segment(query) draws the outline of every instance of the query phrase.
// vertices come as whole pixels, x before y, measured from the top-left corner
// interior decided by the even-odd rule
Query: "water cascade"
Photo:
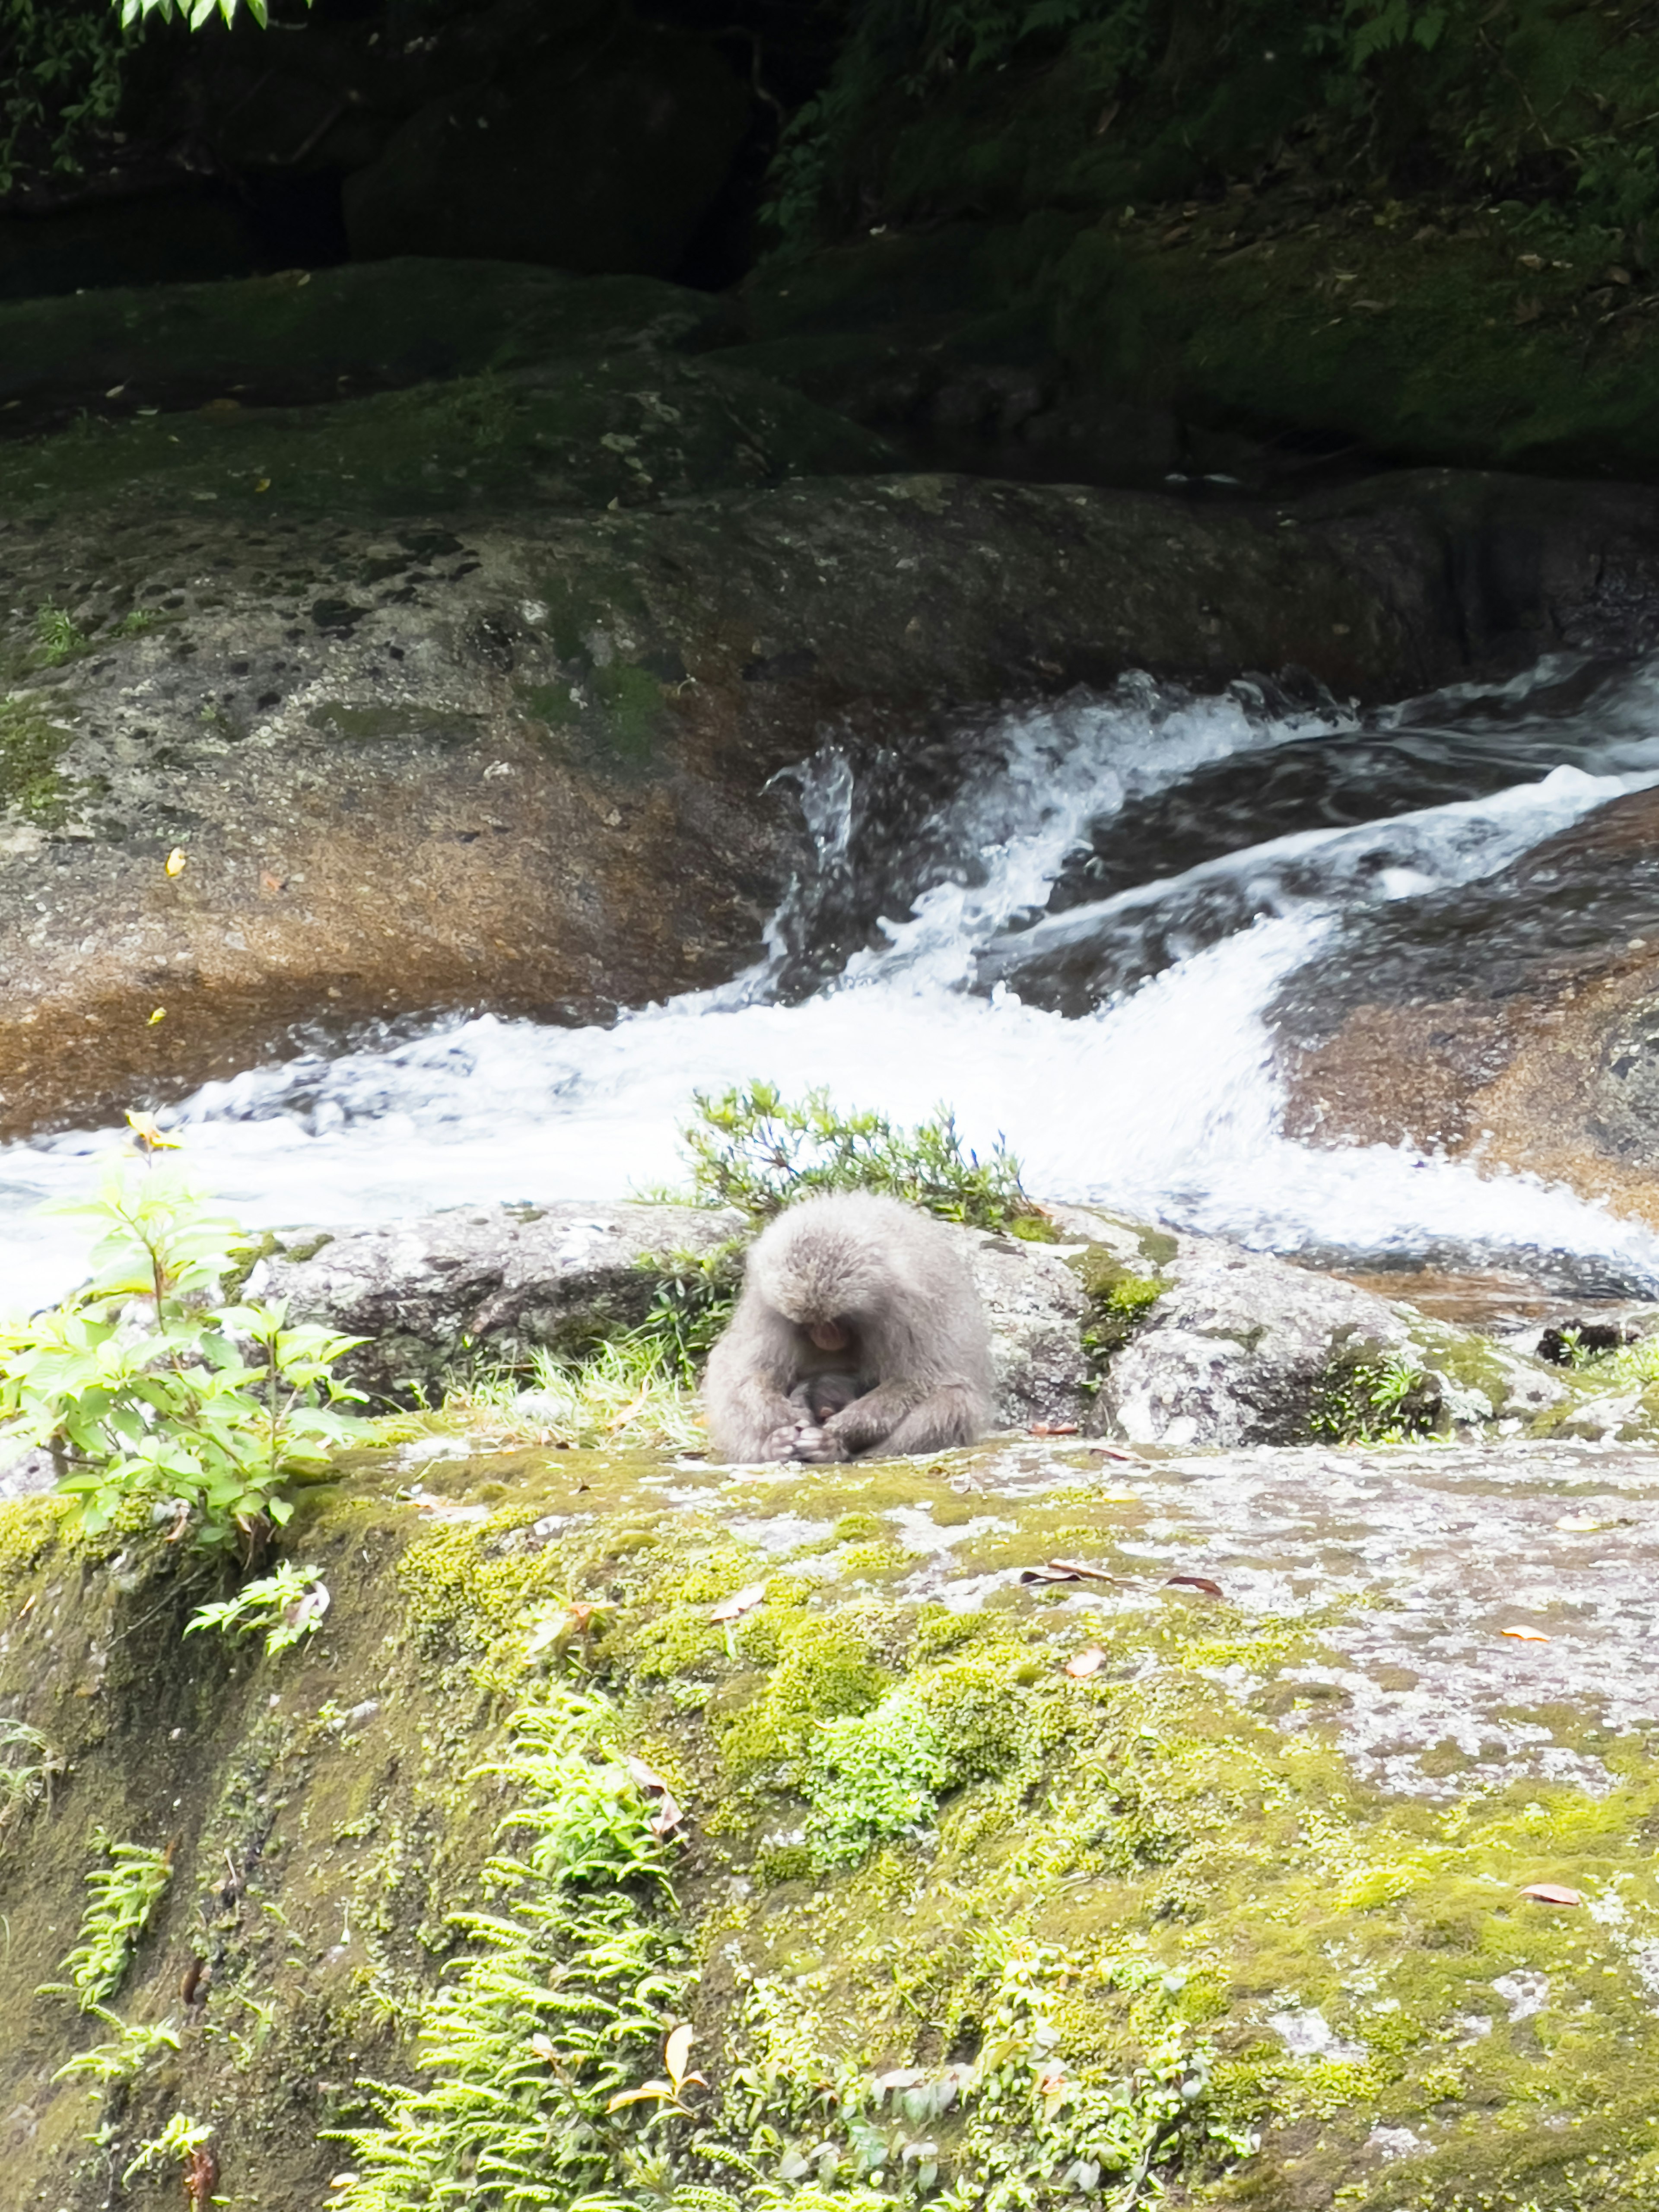
[[[1200,700],[1141,679],[964,728],[948,748],[872,755],[831,742],[793,771],[811,854],[772,921],[763,957],[725,986],[629,1012],[610,1027],[559,1028],[482,1015],[264,1066],[205,1086],[161,1117],[183,1133],[192,1171],[252,1224],[338,1224],[449,1205],[518,1199],[612,1198],[679,1177],[675,1135],[694,1091],[759,1076],[911,1120],[946,1102],[976,1147],[1005,1134],[1038,1194],[1080,1198],[1286,1252],[1579,1256],[1628,1285],[1659,1285],[1659,1241],[1562,1189],[1402,1147],[1314,1148],[1285,1138],[1268,1011],[1285,978],[1310,963],[1356,910],[1487,878],[1609,799],[1659,780],[1659,667],[1609,672],[1554,662],[1498,690],[1462,689],[1366,716],[1243,684]],[[72,1281],[84,1243],[77,1225],[36,1212],[88,1187],[109,1132],[52,1134],[0,1152],[0,1282],[34,1304]]]

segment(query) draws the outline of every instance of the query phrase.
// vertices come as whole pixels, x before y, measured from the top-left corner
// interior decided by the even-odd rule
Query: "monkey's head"
[[[792,1323],[807,1332],[821,1351],[843,1350],[857,1334],[860,1321],[879,1312],[893,1289],[892,1267],[864,1222],[848,1208],[849,1218],[840,1218],[841,1208],[826,1200],[809,1201],[778,1218],[757,1242],[749,1257],[748,1273],[767,1303]]]

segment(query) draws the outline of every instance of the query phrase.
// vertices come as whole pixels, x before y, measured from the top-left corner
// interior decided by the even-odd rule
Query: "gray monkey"
[[[730,1323],[711,1353],[703,1391],[713,1449],[723,1460],[824,1462],[927,1450],[971,1442],[991,1424],[990,1335],[963,1243],[939,1222],[897,1200],[854,1191],[803,1200],[768,1225],[749,1252],[743,1292]],[[841,1401],[849,1379],[857,1393]]]

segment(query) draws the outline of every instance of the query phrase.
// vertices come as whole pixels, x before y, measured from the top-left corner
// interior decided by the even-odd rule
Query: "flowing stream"
[[[970,726],[947,748],[856,757],[832,744],[793,772],[814,856],[772,921],[765,958],[728,984],[580,1030],[481,1017],[216,1081],[161,1117],[182,1133],[193,1174],[253,1225],[340,1224],[460,1202],[617,1197],[683,1176],[675,1139],[694,1091],[761,1077],[913,1121],[945,1102],[978,1148],[1005,1134],[1033,1188],[1284,1250],[1588,1262],[1579,1279],[1659,1289],[1659,1241],[1563,1190],[1401,1147],[1314,1148],[1285,1139],[1266,1007],[1358,908],[1486,878],[1611,797],[1659,780],[1659,664],[1613,672],[1555,661],[1498,690],[1457,690],[1362,718],[1240,685],[1200,700],[1132,678],[1109,694]],[[111,1133],[75,1132],[0,1151],[0,1308],[49,1298],[76,1278],[83,1230],[36,1210],[89,1188]]]

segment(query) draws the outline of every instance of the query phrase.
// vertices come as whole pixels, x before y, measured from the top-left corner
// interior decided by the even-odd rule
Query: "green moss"
[[[1130,1268],[1104,1245],[1091,1243],[1081,1253],[1069,1257],[1067,1263],[1081,1279],[1090,1306],[1082,1333],[1083,1346],[1093,1362],[1103,1366],[1114,1352],[1127,1343],[1169,1285]]]
[[[0,699],[0,806],[46,828],[58,826],[67,817],[85,787],[63,777],[58,766],[62,754],[73,733],[55,719],[39,695],[14,692]]]
[[[739,1780],[763,1771],[794,1772],[823,1724],[865,1711],[878,1700],[889,1678],[854,1627],[803,1613],[778,1624],[777,1660],[763,1687],[735,1712],[715,1718],[718,1741],[727,1770]]]
[[[1526,1707],[1526,1721],[1606,1769],[1605,1784],[1499,1783],[1437,1804],[1396,1796],[1346,1763],[1307,1671],[1351,1663],[1321,1644],[1332,1616],[1257,1616],[1170,1592],[1137,1609],[1079,1609],[1078,1592],[1019,1589],[1009,1569],[1138,1522],[1086,1486],[995,1500],[996,1528],[962,1547],[961,1575],[1001,1577],[975,1611],[869,1595],[786,1571],[727,1525],[811,1515],[830,1526],[938,1494],[915,1470],[805,1468],[793,1483],[675,1476],[677,1504],[663,1510],[660,1463],[562,1454],[501,1474],[518,1502],[480,1527],[434,1529],[379,1489],[390,1467],[362,1455],[353,1494],[307,1505],[303,1544],[335,1595],[325,1627],[278,1671],[216,1648],[222,1674],[182,1680],[165,1547],[114,1579],[59,1544],[52,1500],[0,1509],[8,1613],[33,1625],[0,1650],[0,1698],[63,1740],[74,1790],[36,1808],[0,1860],[1,2003],[21,2017],[76,1924],[88,1810],[149,1845],[179,1838],[168,1917],[133,1966],[136,2018],[175,2008],[179,1952],[200,1929],[216,1951],[210,2026],[256,2034],[236,1991],[274,2007],[267,2059],[201,2034],[191,2065],[252,2212],[320,2200],[343,2157],[315,2133],[335,2119],[313,2084],[415,2078],[398,2032],[424,2002],[504,1805],[495,1777],[466,1778],[498,1746],[526,1610],[580,1595],[606,1607],[605,1632],[579,1658],[611,1699],[597,1790],[614,1811],[626,1753],[668,1780],[692,1830],[672,1876],[704,1972],[687,1999],[709,2089],[666,2124],[686,2171],[715,2174],[744,2212],[795,2154],[843,2202],[920,2139],[937,2145],[940,2183],[1001,2175],[1045,2212],[1076,2197],[1057,2182],[1090,2143],[1114,2146],[1170,2063],[1194,2086],[1162,2172],[1175,2200],[1375,2204],[1387,2212],[1506,2205],[1651,2212],[1656,2172],[1650,2091],[1659,2040],[1638,1960],[1656,1926],[1659,1781],[1649,1742],[1555,1707]],[[45,2185],[51,2146],[85,2130],[81,2094],[46,2098],[18,2170],[21,2195]],[[1352,2053],[1296,2058],[1269,2021],[1316,2007]],[[1386,2165],[1362,2148],[1373,2123],[1413,2128],[1421,2152]],[[1520,1893],[1539,1880],[1577,1886],[1599,1910],[1551,1912]],[[1548,1978],[1542,2008],[1518,2021],[1496,1983],[1518,1973]],[[131,2126],[155,2133],[176,2082],[139,2083]],[[1086,1640],[1103,1645],[1106,1666],[1079,1681],[1062,1664]],[[639,2076],[661,2069],[655,2024],[630,2045]],[[1033,2084],[1051,2066],[1072,2086],[1051,2113]],[[112,1656],[103,1688],[81,1696],[94,1647]],[[501,1474],[471,1466],[447,1477],[458,1497]],[[515,2014],[526,2094],[544,2083]],[[720,1623],[720,1601],[759,1585],[760,1599]],[[900,2069],[914,2112],[878,2086]],[[1243,2129],[1264,2131],[1259,2156],[1239,2157]]]
[[[886,1527],[880,1516],[867,1511],[854,1511],[842,1516],[835,1526],[834,1539],[838,1545],[878,1540],[886,1534]]]
[[[593,693],[604,714],[609,744],[622,762],[637,767],[647,763],[653,755],[663,724],[664,691],[660,681],[647,670],[619,661],[596,670],[591,682]]]

